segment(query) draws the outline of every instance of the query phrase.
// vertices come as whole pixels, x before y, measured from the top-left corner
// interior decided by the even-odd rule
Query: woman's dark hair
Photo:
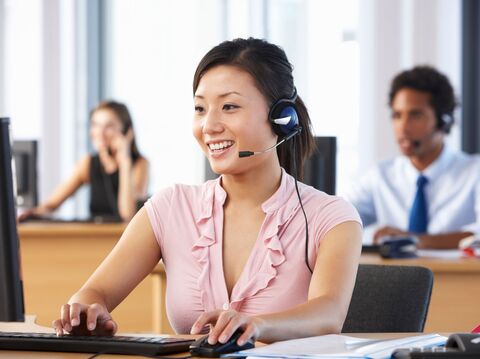
[[[295,87],[292,73],[293,67],[289,62],[283,49],[264,40],[252,38],[238,39],[223,42],[210,50],[201,60],[196,70],[193,81],[193,94],[196,90],[203,75],[210,69],[219,65],[231,65],[239,68],[250,74],[254,80],[257,88],[265,97],[270,107],[280,99],[290,99],[295,92]],[[303,178],[304,163],[314,150],[315,142],[312,134],[311,123],[307,109],[301,98],[297,96],[295,102],[299,123],[302,128],[301,133],[288,142],[295,141],[295,150],[293,154],[291,148],[283,144],[276,148],[281,166],[291,175],[298,175],[299,180]],[[295,160],[298,174],[294,174],[294,164]]]
[[[90,115],[90,120],[94,113],[99,110],[109,110],[115,113],[122,125],[122,134],[125,135],[129,129],[133,129],[133,124],[131,116],[129,111],[126,105],[122,103],[110,100],[106,100],[99,103],[96,107],[91,110]],[[140,153],[136,144],[135,133],[131,143],[131,147],[130,149],[132,160],[135,161],[140,157],[142,157]]]
[[[444,132],[449,133],[450,128],[453,123],[453,114],[457,103],[455,99],[453,87],[447,77],[431,66],[417,66],[411,69],[401,72],[392,80],[389,96],[389,104],[391,108],[395,95],[401,90],[407,88],[412,89],[430,94],[430,104],[435,112],[437,120],[437,128],[442,129]],[[451,119],[449,124],[445,126],[443,116],[448,115]]]

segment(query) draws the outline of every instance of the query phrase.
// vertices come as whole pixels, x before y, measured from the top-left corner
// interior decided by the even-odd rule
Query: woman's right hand
[[[45,216],[51,213],[49,210],[43,207],[36,207],[34,208],[28,209],[22,212],[18,217],[18,221],[21,222],[31,218],[40,218]]]
[[[74,335],[88,335],[111,336],[115,334],[117,330],[117,324],[112,318],[106,307],[100,304],[96,303],[89,305],[78,303],[74,303],[70,304],[64,304],[61,309],[61,318],[53,321],[52,325],[55,330],[57,335],[61,336],[68,333]]]

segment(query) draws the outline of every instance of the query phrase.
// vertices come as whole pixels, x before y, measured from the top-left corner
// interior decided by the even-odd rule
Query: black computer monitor
[[[15,173],[17,193],[16,202],[17,200],[17,206],[25,208],[31,208],[37,206],[38,202],[37,185],[37,141],[33,140],[17,140],[13,142],[13,153],[15,165]]]
[[[334,195],[336,190],[336,137],[324,136],[315,137],[316,149],[312,156],[307,159],[304,170],[304,183],[314,187],[329,194]]]
[[[303,183],[312,186],[319,190],[323,191],[334,196],[336,188],[336,137],[324,136],[322,137],[315,137],[316,149],[312,156],[307,159],[305,163]],[[205,159],[205,164],[204,168],[205,174],[205,180],[209,180],[218,177],[216,173],[212,171],[208,159]]]
[[[9,126],[10,122],[8,118],[0,118],[0,321],[24,321],[24,312],[23,289],[21,278],[20,263],[20,250],[16,225],[16,215],[14,199],[14,182],[12,172],[12,156]]]

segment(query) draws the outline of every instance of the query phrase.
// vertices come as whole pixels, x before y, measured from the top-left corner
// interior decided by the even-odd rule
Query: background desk
[[[394,260],[386,260],[375,254],[362,254],[360,262],[364,264],[395,265],[417,265],[429,268],[434,272],[434,283],[430,305],[424,332],[464,332],[473,329],[480,321],[480,260],[470,259],[460,259],[452,260],[425,258]],[[165,314],[165,306],[164,302],[166,281],[163,264],[159,263],[151,275],[153,281],[154,325],[155,332],[162,333],[173,333]]]
[[[80,287],[92,273],[114,246],[123,232],[125,224],[53,223],[25,223],[18,226],[24,286],[25,310],[27,314],[37,313],[37,323],[46,326],[50,326],[52,321],[59,316],[60,308]],[[121,331],[126,332],[133,332],[138,331],[145,332],[152,331],[152,284],[148,276],[117,308],[113,313]]]
[[[60,307],[86,280],[118,241],[124,228],[124,224],[77,224],[27,223],[19,225],[26,313],[37,313],[39,325],[50,326],[52,320],[58,317]],[[425,332],[446,332],[465,331],[470,329],[480,322],[480,260],[450,260],[430,259],[384,260],[373,254],[366,254],[361,256],[361,263],[401,265],[421,265],[429,268],[434,272],[435,278],[431,302]],[[166,317],[164,301],[166,280],[163,265],[159,264],[151,275],[140,284],[113,313],[122,332],[140,332],[173,333]]]
[[[473,329],[480,321],[480,260],[476,259],[442,259],[426,258],[404,259],[382,259],[378,254],[362,254],[360,263],[369,264],[398,265],[414,265],[423,266],[431,269],[434,274],[434,283],[430,305],[425,328],[425,332],[464,332]]]

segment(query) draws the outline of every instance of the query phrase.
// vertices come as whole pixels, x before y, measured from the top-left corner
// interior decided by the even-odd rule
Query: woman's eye
[[[203,111],[203,107],[201,106],[195,106],[195,112],[198,113],[204,112]]]
[[[239,106],[231,104],[225,104],[223,107],[223,109],[228,111],[229,110],[233,110],[239,108]]]

